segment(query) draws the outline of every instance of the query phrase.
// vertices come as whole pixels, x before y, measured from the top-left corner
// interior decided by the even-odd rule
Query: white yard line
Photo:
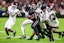
[[[14,36],[16,37],[11,36],[11,40],[13,38],[20,38],[22,36]],[[54,37],[55,40],[60,40],[62,39],[58,38]],[[30,37],[31,36],[27,36],[26,39],[29,39]],[[35,35],[33,39],[36,39],[37,37]],[[0,37],[1,38],[8,38],[6,37]],[[47,39],[47,38],[46,37],[46,39]]]
[[[16,37],[11,36],[11,38],[20,38],[22,36],[14,36]],[[60,38],[54,37],[55,40],[62,40]],[[36,36],[35,35],[33,39],[36,39],[38,37]],[[5,31],[0,31],[0,33],[5,33]],[[30,38],[30,36],[27,36],[26,39]],[[0,37],[1,38],[7,38],[5,37]],[[46,36],[46,38],[47,38],[47,37]]]
[[[5,31],[0,31],[0,33],[5,33]]]
[[[61,38],[54,37],[55,40],[61,40]]]
[[[16,37],[11,36],[11,38],[20,38],[22,36],[14,36]],[[30,37],[28,36],[25,38],[28,39]],[[8,38],[6,37],[0,37],[1,38]]]

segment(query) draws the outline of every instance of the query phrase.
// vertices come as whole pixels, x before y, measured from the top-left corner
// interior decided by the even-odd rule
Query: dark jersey
[[[39,18],[35,12],[31,12],[28,14],[32,16],[33,14],[34,16],[34,18],[30,19],[35,22],[35,21],[39,19]]]

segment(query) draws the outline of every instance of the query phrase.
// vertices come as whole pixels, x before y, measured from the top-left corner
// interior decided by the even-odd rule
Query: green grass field
[[[16,30],[17,34],[16,33],[16,38],[15,36],[14,38],[12,33],[9,34],[13,37],[11,39],[7,39],[6,40],[7,36],[5,32],[4,26],[6,22],[8,19],[9,18],[0,18],[0,43],[52,43],[52,42],[50,42],[48,38],[42,39],[39,41],[34,40],[36,39],[31,40],[23,39],[19,39],[22,34],[21,29],[20,27],[22,23],[26,18],[17,18],[16,23],[13,27],[13,28],[11,29]],[[26,24],[25,31],[27,36],[31,36],[31,35],[33,31],[30,26],[31,24],[27,25]],[[59,18],[59,23],[60,23],[58,31],[59,30],[60,31],[64,31],[64,18],[62,19],[63,18]],[[55,42],[53,42],[54,43],[64,43],[64,38],[58,38],[58,34],[54,34],[54,36]]]

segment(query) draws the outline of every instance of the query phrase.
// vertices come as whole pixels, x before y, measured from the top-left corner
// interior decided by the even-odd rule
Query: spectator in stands
[[[60,9],[61,16],[62,15],[64,15],[64,0],[62,0],[60,4],[61,4]]]
[[[0,3],[0,16],[2,16],[1,10],[2,6],[1,1]]]

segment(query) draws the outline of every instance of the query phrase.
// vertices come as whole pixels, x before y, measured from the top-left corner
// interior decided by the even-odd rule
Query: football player
[[[10,6],[8,8],[8,12],[7,13],[9,14],[9,18],[5,24],[5,30],[8,37],[6,38],[9,39],[11,38],[9,34],[9,32],[13,32],[14,36],[16,35],[16,31],[15,30],[11,30],[11,29],[14,25],[16,21],[16,15],[19,14],[20,14],[19,9],[17,9],[17,7],[15,3],[13,1]]]

